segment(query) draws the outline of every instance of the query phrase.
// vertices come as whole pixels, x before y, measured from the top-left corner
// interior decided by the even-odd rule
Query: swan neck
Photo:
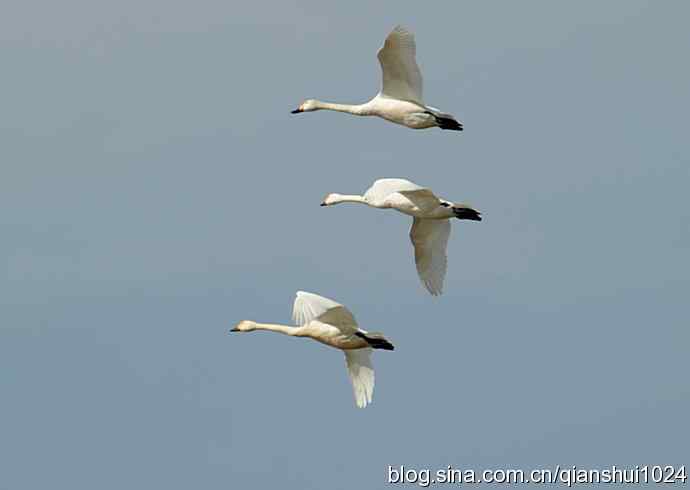
[[[355,115],[367,115],[365,109],[364,105],[359,105],[343,104],[326,102],[318,101],[318,109],[328,110],[347,113]]]
[[[368,204],[363,196],[357,195],[338,195],[336,203],[357,203]]]
[[[287,335],[293,336],[297,335],[299,329],[300,328],[277,324],[257,323],[256,322],[255,327],[256,330],[263,330],[281,333]]]

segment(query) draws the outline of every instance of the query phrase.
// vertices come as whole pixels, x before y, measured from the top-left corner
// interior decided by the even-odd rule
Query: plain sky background
[[[690,293],[689,4],[682,1],[297,2],[296,1],[4,1],[0,21],[2,70],[0,98],[0,489],[383,489],[388,465],[470,468],[690,464],[690,379],[688,305]],[[318,207],[326,192],[361,193],[379,177],[406,177],[452,200],[467,200],[484,213],[484,222],[453,222],[445,294],[435,299],[424,291],[414,271],[407,216],[355,206]],[[227,335],[239,319],[289,323],[295,290],[315,291],[350,306],[363,328],[385,331],[397,350],[374,354],[377,380],[373,406],[356,410],[341,353],[315,343],[269,334]],[[379,120],[324,112],[294,116],[289,112],[307,97],[343,102],[365,102],[378,91],[380,75],[375,54],[389,30],[400,22],[415,32],[427,103],[456,115],[465,125],[465,132],[414,131]]]

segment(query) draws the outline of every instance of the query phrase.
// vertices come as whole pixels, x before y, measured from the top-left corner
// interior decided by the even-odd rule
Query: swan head
[[[230,332],[250,332],[255,330],[256,328],[256,323],[252,321],[244,320],[238,323],[235,327],[230,330]]]
[[[292,111],[292,114],[295,114],[305,112],[310,112],[318,110],[320,108],[317,100],[313,99],[307,99],[300,104],[298,108]]]
[[[344,197],[340,194],[334,193],[330,193],[325,196],[322,201],[320,205],[321,206],[329,206],[337,204],[341,202],[342,202],[342,197]]]

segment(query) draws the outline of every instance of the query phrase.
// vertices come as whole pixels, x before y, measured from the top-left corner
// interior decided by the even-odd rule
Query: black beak
[[[327,206],[328,205],[324,202],[323,202],[321,203],[320,204],[321,207]]]
[[[235,327],[229,330],[231,331],[228,332],[239,332],[239,329],[236,327]]]
[[[296,109],[292,111],[291,110],[291,114],[297,114],[303,112],[300,108]]]

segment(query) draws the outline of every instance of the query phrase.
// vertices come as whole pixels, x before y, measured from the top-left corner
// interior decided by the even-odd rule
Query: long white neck
[[[276,324],[267,324],[254,322],[255,326],[254,325],[255,330],[264,330],[276,332],[292,336],[298,336],[301,327],[293,327],[284,325]]]
[[[348,202],[353,203],[369,204],[363,196],[357,195],[348,195],[337,194],[330,196],[331,202],[330,204],[337,204],[344,203]]]
[[[317,109],[334,111],[348,113],[350,114],[363,116],[364,115],[369,115],[365,104],[356,105],[333,103],[320,101],[316,101],[316,105]]]

